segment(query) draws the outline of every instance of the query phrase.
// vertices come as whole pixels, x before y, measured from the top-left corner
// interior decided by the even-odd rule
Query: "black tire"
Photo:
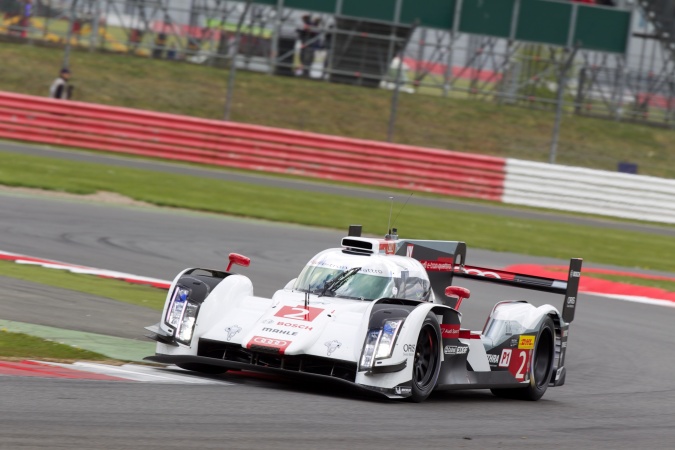
[[[543,322],[537,335],[533,358],[529,368],[530,382],[528,386],[524,388],[508,389],[491,389],[492,393],[497,396],[507,398],[534,401],[538,400],[543,396],[547,389],[552,376],[553,365],[555,352],[555,334],[553,320],[548,316]]]
[[[185,370],[196,372],[204,374],[210,374],[212,375],[225,373],[229,370],[223,367],[194,363],[184,363],[180,364],[175,364],[179,367]]]
[[[440,327],[434,314],[429,313],[422,324],[415,349],[415,355],[413,365],[412,387],[411,396],[408,400],[415,402],[422,402],[428,397],[436,386],[439,377],[441,360],[440,358],[441,334]]]

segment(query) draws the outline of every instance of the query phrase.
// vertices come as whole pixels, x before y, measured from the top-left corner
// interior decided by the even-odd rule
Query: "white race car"
[[[574,316],[582,259],[571,259],[568,280],[557,280],[465,265],[466,245],[461,241],[398,240],[395,230],[383,239],[362,238],[360,227],[350,227],[350,235],[342,239],[341,247],[322,251],[311,259],[298,276],[270,298],[256,297],[249,277],[229,272],[233,263],[248,266],[250,259],[232,253],[227,271],[195,268],[184,270],[173,280],[159,323],[147,328],[157,343],[156,354],[145,359],[204,373],[220,373],[230,370],[264,371],[299,376],[321,377],[350,384],[392,398],[406,398],[419,402],[427,398],[434,389],[491,389],[495,395],[533,400],[539,399],[549,386],[560,386],[566,381],[564,364],[569,325]],[[482,333],[461,328],[460,303],[470,295],[468,289],[451,285],[455,277],[469,278],[565,295],[562,314],[552,305],[536,307],[524,301],[500,301],[492,309]]]

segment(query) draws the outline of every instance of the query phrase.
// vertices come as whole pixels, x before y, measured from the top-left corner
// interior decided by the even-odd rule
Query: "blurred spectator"
[[[156,35],[154,45],[152,52],[152,58],[163,58],[166,47],[167,39],[167,34],[161,32]]]
[[[315,52],[317,48],[320,48],[319,33],[318,26],[320,25],[321,19],[319,18],[313,19],[311,15],[307,14],[302,16],[302,22],[301,27],[296,30],[301,44],[300,60],[302,67],[302,75],[306,77],[310,76],[311,67],[314,61]]]
[[[49,96],[50,98],[67,100],[72,98],[73,91],[74,87],[69,84],[70,76],[70,71],[65,68],[59,72],[59,77],[54,80],[50,87]]]
[[[172,60],[178,59],[177,58],[177,49],[175,44],[173,43],[172,43],[167,51],[167,59]]]

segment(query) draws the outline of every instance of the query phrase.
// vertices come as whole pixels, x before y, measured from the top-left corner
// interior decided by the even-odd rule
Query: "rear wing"
[[[534,276],[495,269],[464,265],[454,266],[454,276],[522,288],[564,295],[564,301],[562,311],[562,318],[567,323],[571,323],[574,318],[576,307],[581,270],[583,259],[574,257],[570,262],[566,280]]]

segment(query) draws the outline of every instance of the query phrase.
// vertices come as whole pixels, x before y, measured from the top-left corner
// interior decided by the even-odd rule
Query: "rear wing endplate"
[[[562,311],[562,318],[567,323],[572,323],[575,314],[581,270],[583,259],[574,257],[570,262],[566,280],[542,277],[494,269],[466,265],[454,267],[454,276],[522,288],[564,295],[564,301]]]

